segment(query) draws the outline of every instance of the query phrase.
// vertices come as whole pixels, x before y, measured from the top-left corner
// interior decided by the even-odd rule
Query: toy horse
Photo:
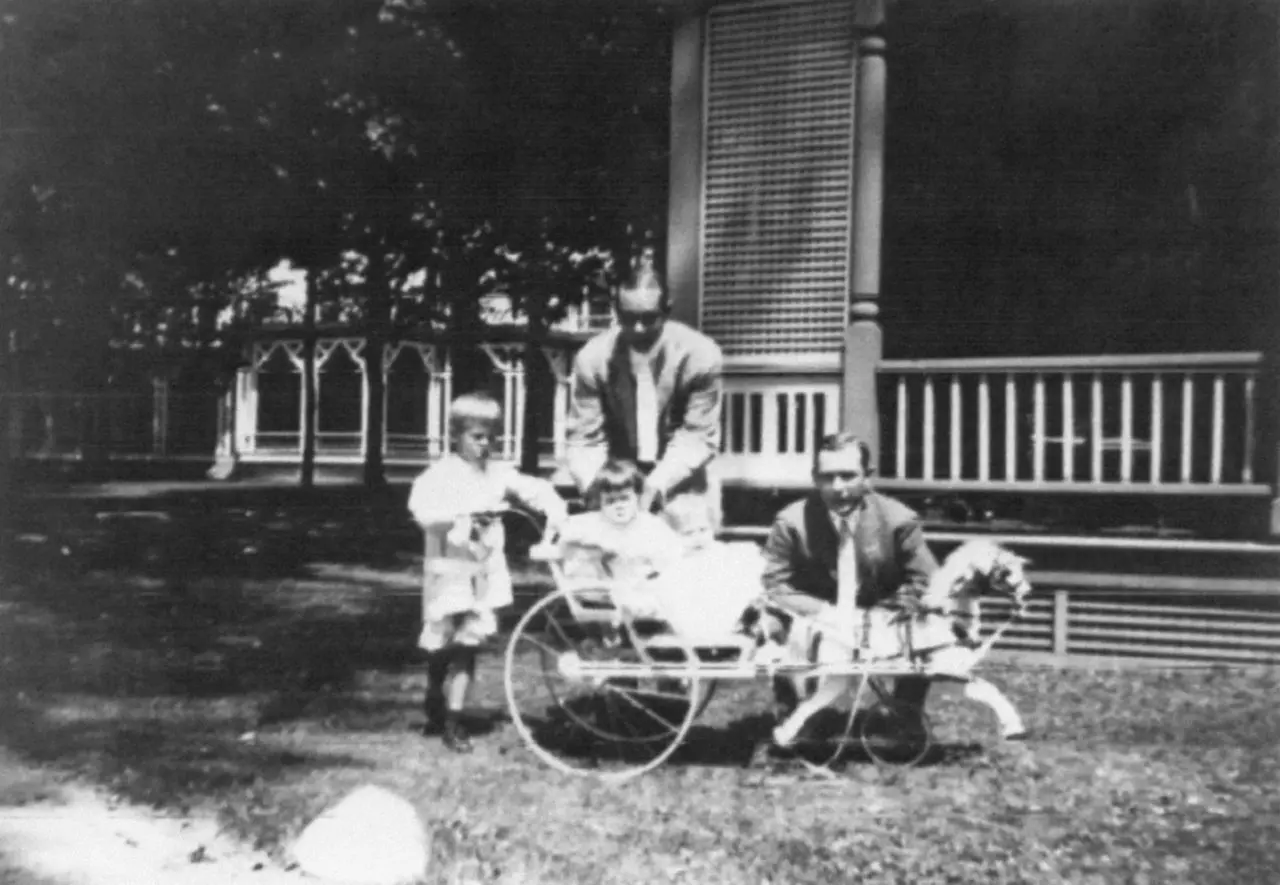
[[[1019,739],[1026,731],[1012,703],[991,683],[971,673],[1002,633],[1021,613],[1032,589],[1024,573],[1026,560],[991,542],[974,539],[955,549],[932,577],[916,612],[909,614],[886,605],[860,610],[860,624],[838,626],[816,622],[808,626],[816,635],[814,655],[818,663],[860,662],[872,676],[879,670],[965,682],[964,696],[990,707],[998,719],[1005,739]],[[844,692],[856,689],[861,676],[824,676],[817,690],[774,730],[774,741],[782,747],[793,743],[810,717],[836,700]],[[980,601],[983,597],[1007,599],[1014,606],[1012,615],[985,640],[980,641]],[[798,619],[791,629],[802,626]]]

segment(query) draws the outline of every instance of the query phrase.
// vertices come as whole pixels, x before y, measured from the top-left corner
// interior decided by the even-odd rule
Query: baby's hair
[[[679,531],[692,524],[704,520],[707,525],[714,526],[715,519],[710,502],[707,498],[701,495],[680,495],[667,502],[663,510],[663,513],[671,527]]]
[[[502,408],[493,397],[485,393],[475,392],[460,395],[454,399],[450,405],[448,422],[450,438],[457,438],[467,427],[478,424],[493,428],[500,423],[502,418]]]
[[[610,459],[601,468],[592,482],[588,495],[593,500],[598,501],[601,494],[608,492],[614,492],[630,489],[638,494],[642,491],[645,481],[644,475],[633,461],[621,459]]]

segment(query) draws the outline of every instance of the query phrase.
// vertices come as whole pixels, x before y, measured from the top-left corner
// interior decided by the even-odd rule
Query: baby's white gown
[[[637,591],[636,605],[649,608],[668,622],[677,635],[693,644],[716,644],[732,638],[745,611],[762,593],[763,556],[758,545],[748,542],[716,542],[702,549],[688,553]]]

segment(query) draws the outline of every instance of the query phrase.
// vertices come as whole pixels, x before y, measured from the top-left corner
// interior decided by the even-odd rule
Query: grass
[[[415,733],[423,678],[416,649],[416,536],[398,515],[397,504],[367,507],[355,492],[332,491],[321,499],[191,495],[106,508],[101,502],[61,500],[19,508],[0,592],[0,741],[26,764],[102,784],[137,803],[215,811],[233,833],[283,856],[291,838],[322,809],[358,785],[373,783],[393,789],[416,804],[432,833],[433,882],[948,883],[1259,883],[1272,881],[1280,859],[1280,722],[1276,673],[1225,670],[1116,672],[992,669],[988,674],[1019,705],[1036,737],[1025,753],[999,746],[990,717],[948,689],[929,702],[946,753],[939,763],[906,770],[854,764],[835,782],[745,768],[747,725],[768,706],[767,685],[743,684],[717,695],[683,753],[657,771],[617,788],[560,775],[539,764],[505,720],[499,655],[486,656],[478,682],[474,713],[488,727],[472,757],[453,757]],[[0,797],[11,804],[44,789],[44,781],[18,777]],[[164,518],[117,512],[144,508]]]

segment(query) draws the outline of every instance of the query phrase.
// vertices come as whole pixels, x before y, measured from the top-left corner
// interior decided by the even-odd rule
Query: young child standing
[[[567,507],[550,482],[489,464],[490,451],[501,422],[501,407],[486,394],[472,393],[458,396],[449,407],[448,429],[452,450],[415,479],[409,499],[409,510],[424,534],[423,626],[418,645],[427,652],[427,687],[424,702],[425,734],[442,733],[446,747],[457,752],[469,752],[473,747],[460,717],[470,695],[478,646],[498,629],[495,610],[512,603],[512,584],[505,557],[505,531],[500,517],[483,515],[497,511],[512,499],[546,516],[548,535],[558,529],[567,516]]]

